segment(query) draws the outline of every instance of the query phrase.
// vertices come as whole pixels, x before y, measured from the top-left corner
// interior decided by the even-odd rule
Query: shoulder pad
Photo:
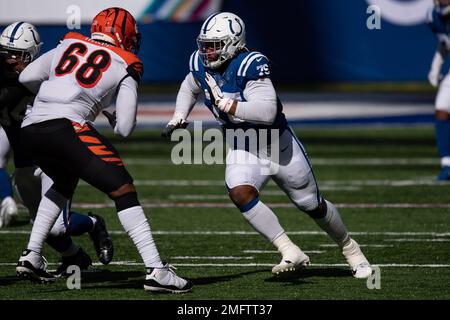
[[[144,69],[143,64],[141,61],[137,61],[132,63],[127,67],[127,72],[136,82],[140,83],[141,79],[143,75]]]
[[[240,77],[248,78],[249,80],[262,78],[270,76],[269,62],[266,56],[260,53],[255,51],[256,52],[249,52],[246,56],[242,61],[239,67],[237,72],[237,76]]]
[[[189,64],[189,68],[191,72],[199,71],[199,65],[201,62],[199,56],[199,54],[198,50],[194,52],[193,52],[190,57]]]

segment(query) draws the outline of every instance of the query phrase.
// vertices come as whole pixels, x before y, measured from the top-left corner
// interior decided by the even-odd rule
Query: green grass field
[[[142,285],[145,271],[138,254],[127,235],[122,230],[111,201],[106,196],[81,182],[75,195],[73,209],[82,212],[92,211],[105,217],[115,245],[114,261],[106,267],[95,263],[91,270],[82,274],[81,290],[68,290],[65,279],[59,279],[53,284],[43,285],[20,281],[15,278],[15,265],[22,249],[26,246],[31,228],[24,209],[18,225],[0,229],[0,299],[85,299],[224,300],[369,299],[449,299],[448,279],[450,279],[450,184],[435,181],[439,166],[432,127],[409,128],[322,129],[298,129],[297,133],[307,150],[314,168],[322,193],[339,207],[344,221],[372,264],[379,266],[381,271],[381,289],[368,290],[365,280],[353,279],[341,253],[309,217],[290,206],[288,198],[271,182],[261,194],[261,199],[272,207],[290,236],[310,256],[312,264],[309,268],[288,278],[275,278],[270,274],[271,266],[279,262],[280,257],[269,244],[248,225],[238,210],[231,206],[224,188],[224,167],[220,165],[211,166],[187,165],[176,166],[170,163],[171,145],[160,139],[157,131],[138,131],[128,140],[113,139],[135,180],[141,202],[151,223],[161,256],[177,267],[177,273],[192,280],[195,284],[193,292],[182,295],[152,295],[144,292]],[[94,259],[95,253],[87,235],[74,238]],[[47,245],[44,250],[52,270],[56,268],[58,257]]]

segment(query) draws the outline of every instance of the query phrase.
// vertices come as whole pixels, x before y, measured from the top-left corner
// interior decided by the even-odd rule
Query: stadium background
[[[19,0],[12,3],[0,2],[0,24],[6,25],[16,20],[30,21],[38,26],[43,42],[43,52],[51,49],[68,30],[68,26],[80,25],[74,30],[88,35],[91,19],[99,10],[109,6],[124,6],[138,18],[140,31],[143,37],[139,55],[145,66],[138,116],[138,127],[162,127],[170,117],[178,86],[188,71],[188,59],[197,46],[195,40],[203,20],[210,14],[218,10],[231,11],[241,16],[246,23],[248,47],[256,49],[267,55],[273,63],[272,77],[285,105],[285,112],[293,125],[339,124],[428,124],[432,122],[434,90],[425,80],[436,44],[435,38],[425,23],[427,10],[432,4],[433,0],[363,0],[279,1],[275,4],[253,0],[132,0],[125,3],[119,0],[101,1],[78,0],[46,1]],[[368,30],[367,21],[371,15],[367,8],[374,3],[381,9],[381,29]],[[202,120],[208,125],[213,125],[215,121],[205,108],[198,107],[194,109],[190,120]],[[105,120],[101,115],[96,122],[98,126],[108,126]]]

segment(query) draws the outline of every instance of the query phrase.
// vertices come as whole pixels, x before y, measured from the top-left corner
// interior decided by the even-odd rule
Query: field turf
[[[139,130],[127,140],[113,139],[136,183],[141,202],[150,221],[161,256],[178,268],[177,273],[192,280],[195,284],[193,292],[181,295],[158,295],[145,293],[142,287],[145,270],[136,249],[121,227],[111,200],[85,183],[80,183],[73,201],[73,210],[81,212],[92,211],[105,217],[115,245],[114,261],[106,267],[97,263],[89,271],[82,274],[81,290],[67,290],[66,279],[58,279],[54,284],[44,285],[16,280],[15,266],[21,251],[26,245],[31,227],[23,207],[19,224],[0,229],[0,299],[57,299],[224,300],[371,299],[449,299],[450,257],[450,184],[435,181],[440,167],[432,127],[374,128],[303,128],[296,131],[307,150],[323,195],[337,205],[345,223],[371,263],[380,267],[380,289],[368,289],[366,281],[354,279],[338,249],[310,218],[293,207],[286,196],[272,182],[261,192],[261,199],[273,208],[290,237],[310,256],[312,264],[309,268],[288,278],[276,278],[271,275],[271,266],[279,262],[279,255],[270,244],[253,230],[227,198],[224,182],[224,167],[220,165],[173,165],[170,161],[171,144],[161,139],[157,131]],[[95,252],[88,235],[74,238],[96,262]],[[52,270],[57,267],[58,257],[47,245],[43,250]]]

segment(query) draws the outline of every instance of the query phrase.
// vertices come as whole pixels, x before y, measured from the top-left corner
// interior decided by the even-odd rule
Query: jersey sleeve
[[[270,78],[271,73],[270,70],[270,66],[269,61],[266,56],[258,52],[252,52],[242,61],[237,72],[237,76],[244,82],[253,81],[263,78]]]

